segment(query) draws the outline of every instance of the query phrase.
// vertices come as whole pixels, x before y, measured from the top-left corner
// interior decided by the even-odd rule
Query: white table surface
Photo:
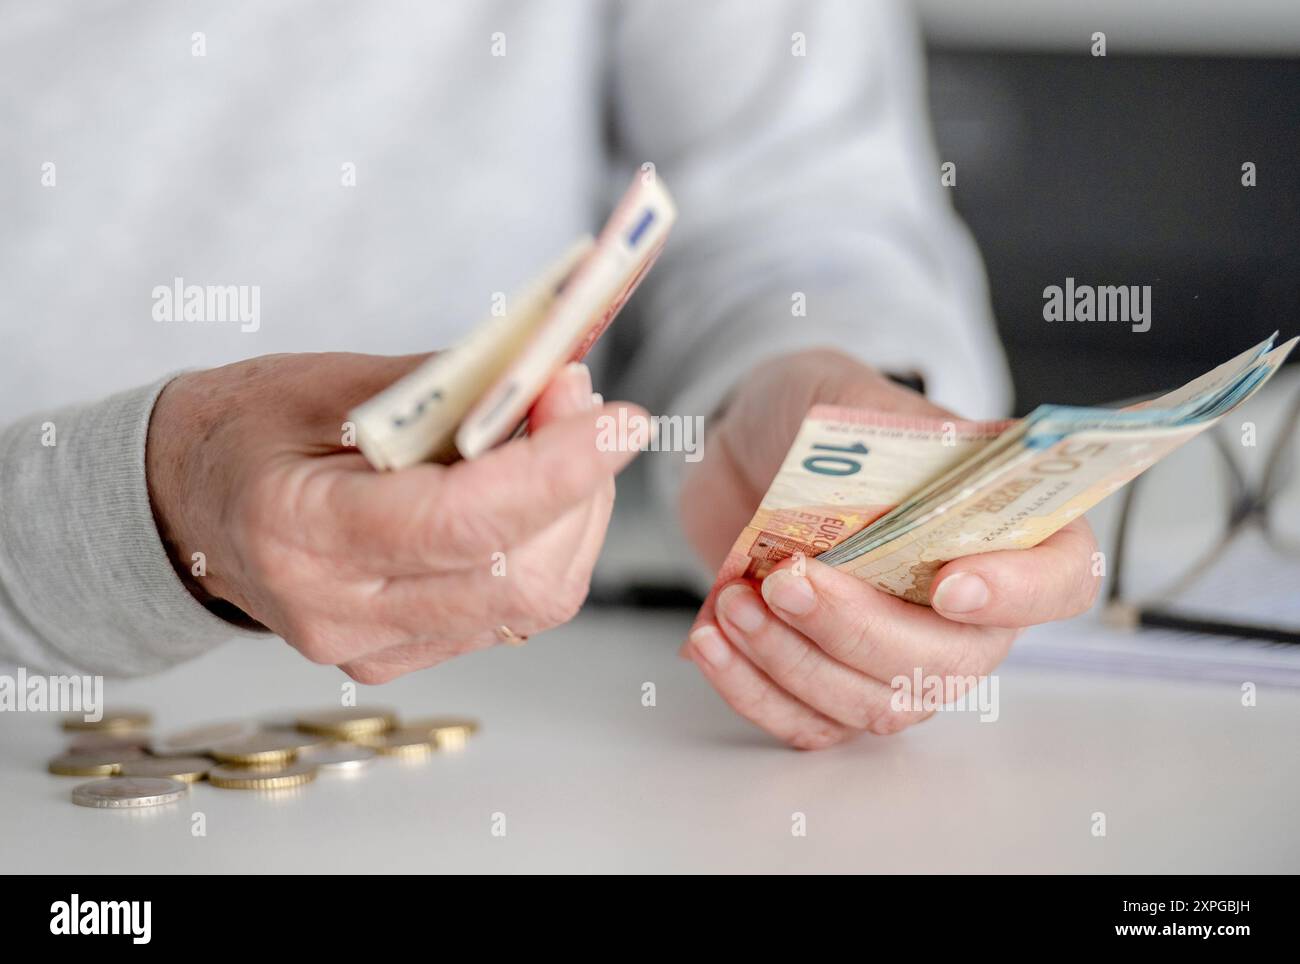
[[[133,813],[76,808],[68,797],[78,778],[50,776],[43,767],[65,742],[51,714],[0,713],[0,870],[7,872],[308,872],[723,871],[966,872],[1300,872],[1300,764],[1296,763],[1300,691],[1261,689],[1257,707],[1243,708],[1236,685],[1119,678],[1005,667],[1000,672],[1000,720],[981,724],[973,713],[944,713],[908,732],[811,754],[782,749],[730,712],[692,666],[674,655],[687,623],[684,617],[607,612],[588,615],[517,650],[500,647],[376,688],[361,688],[362,700],[390,705],[407,714],[470,713],[484,724],[463,753],[408,763],[383,759],[358,777],[324,777],[299,790],[269,795],[199,785],[179,804]],[[337,704],[342,674],[304,661],[276,639],[233,644],[153,679],[108,683],[108,701],[152,708],[160,729],[238,716],[277,717],[298,709]],[[1090,834],[1094,811],[1107,814],[1107,837]],[[640,704],[644,681],[656,683],[657,706]],[[206,814],[207,836],[190,835],[195,810]],[[807,836],[792,836],[792,813],[806,813]],[[506,814],[506,836],[491,835],[493,812]]]

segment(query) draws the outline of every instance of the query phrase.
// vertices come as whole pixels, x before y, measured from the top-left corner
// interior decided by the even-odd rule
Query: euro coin
[[[246,739],[224,743],[212,748],[212,756],[221,762],[243,766],[282,766],[292,760],[296,755],[301,745],[301,740],[283,733],[260,733]]]
[[[106,751],[111,753],[126,750],[144,751],[149,745],[148,737],[143,733],[135,735],[115,733],[111,731],[96,732],[86,731],[77,735],[69,744],[66,752],[76,754]]]
[[[72,792],[72,802],[80,806],[109,809],[129,809],[155,806],[175,802],[188,791],[188,787],[184,784],[170,779],[150,778],[129,778],[113,777],[78,785]]]
[[[143,753],[138,749],[121,749],[114,751],[98,751],[79,753],[66,753],[49,760],[47,768],[50,773],[69,776],[109,776],[117,773],[126,762],[143,757]]]
[[[202,757],[154,757],[127,761],[122,764],[118,772],[123,777],[143,778],[148,777],[167,778],[186,783],[193,783],[201,780],[214,765],[210,758]]]
[[[402,729],[422,729],[428,732],[437,749],[454,750],[462,748],[469,737],[479,729],[479,724],[476,720],[460,717],[432,717],[402,722]]]
[[[75,714],[63,717],[62,728],[69,731],[99,731],[128,732],[147,728],[151,723],[151,714],[146,711],[135,709],[123,709],[112,712],[104,712],[99,720],[87,721],[84,716]]]
[[[150,752],[156,756],[183,756],[210,755],[215,748],[227,743],[246,740],[255,735],[259,729],[256,723],[249,721],[230,721],[201,725],[170,733],[155,739],[149,745]]]
[[[217,766],[208,772],[208,780],[214,787],[235,789],[278,790],[300,786],[313,780],[318,772],[314,763],[297,762],[284,767],[263,769],[228,766]]]
[[[301,762],[312,764],[322,770],[341,772],[355,772],[369,766],[377,756],[377,752],[372,748],[351,744],[337,744],[331,746],[305,751],[300,757]]]
[[[322,734],[339,740],[354,741],[362,737],[371,737],[391,729],[396,725],[396,716],[390,709],[354,707],[333,709],[299,715],[296,724],[298,729],[311,733]]]
[[[372,748],[382,755],[389,756],[414,757],[422,756],[433,752],[435,748],[433,738],[427,730],[420,728],[412,728],[402,727],[362,740],[363,745]]]
[[[273,736],[283,740],[285,744],[293,747],[299,754],[313,750],[323,749],[333,745],[338,742],[336,738],[316,733],[307,733],[290,726],[286,728],[263,728],[262,735]]]

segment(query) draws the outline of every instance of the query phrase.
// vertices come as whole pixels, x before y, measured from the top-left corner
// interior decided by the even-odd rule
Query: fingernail
[[[941,582],[932,597],[932,606],[939,611],[960,614],[967,614],[983,608],[989,602],[990,592],[986,583],[978,574],[963,572],[949,576]]]
[[[716,628],[706,625],[698,628],[690,634],[689,639],[695,651],[710,665],[716,669],[721,669],[727,664],[730,658],[730,648]]]
[[[762,607],[754,593],[748,587],[741,585],[734,585],[725,589],[718,598],[718,606],[720,614],[744,633],[754,633],[764,624],[765,615]]]
[[[582,362],[571,362],[566,366],[566,370],[569,374],[569,392],[571,400],[575,408],[580,411],[591,410],[594,406],[591,374],[589,368]]]
[[[810,581],[804,576],[797,573],[792,569],[780,569],[769,574],[762,582],[761,589],[764,599],[775,609],[795,615],[803,615],[809,613],[816,605],[816,596]]]
[[[591,396],[592,406],[597,407],[601,406],[604,402],[603,395],[598,392],[593,392]]]

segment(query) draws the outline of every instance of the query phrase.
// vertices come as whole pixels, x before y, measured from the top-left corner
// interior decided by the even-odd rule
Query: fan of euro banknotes
[[[972,422],[908,416],[820,405],[809,412],[759,508],[730,551],[718,580],[758,578],[798,551],[903,598],[927,605],[934,574],[948,561],[971,554],[1034,546],[1220,419],[1258,391],[1289,355],[1298,338],[1274,348],[1276,335],[1178,389],[1153,400],[1117,409],[1044,405],[1017,421]]]

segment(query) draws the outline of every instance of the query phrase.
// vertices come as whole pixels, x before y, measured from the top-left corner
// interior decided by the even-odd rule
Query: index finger
[[[931,609],[885,593],[852,576],[811,558],[785,561],[765,577],[759,588],[766,603],[777,617],[812,640],[831,657],[885,683],[901,675],[908,676],[917,668],[940,675],[984,675],[1005,656],[1014,635],[1004,630],[961,624],[947,619]]]

